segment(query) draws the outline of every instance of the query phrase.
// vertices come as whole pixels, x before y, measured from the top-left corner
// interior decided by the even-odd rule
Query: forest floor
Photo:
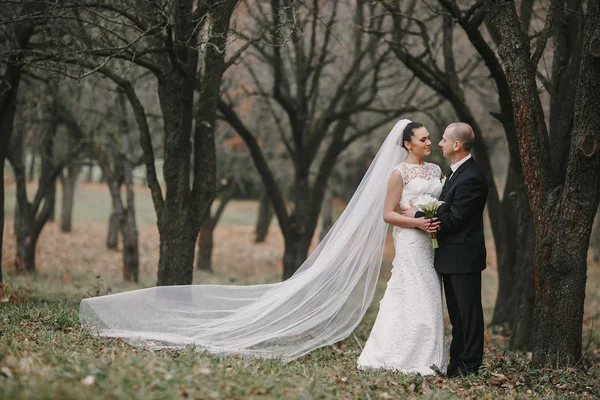
[[[449,379],[439,376],[425,377],[381,371],[358,371],[356,362],[377,313],[378,303],[390,273],[394,245],[388,240],[376,297],[363,321],[351,336],[342,342],[316,350],[289,364],[231,356],[215,357],[189,349],[174,351],[154,351],[131,347],[122,340],[92,337],[78,322],[78,306],[81,298],[154,286],[158,259],[158,233],[148,189],[140,187],[135,191],[140,250],[140,282],[136,284],[122,282],[122,253],[105,248],[110,195],[104,185],[85,184],[77,192],[72,233],[60,233],[59,222],[48,223],[38,242],[36,274],[16,275],[13,268],[16,250],[13,229],[14,207],[14,188],[5,184],[7,202],[2,263],[5,285],[0,304],[0,398],[5,399],[113,399],[157,399],[180,398],[220,399],[273,398],[365,399],[426,398],[600,398],[600,265],[589,262],[583,336],[585,355],[577,367],[564,370],[536,369],[529,366],[530,353],[511,351],[508,346],[509,332],[501,327],[486,328],[486,342],[482,373],[476,377]],[[254,244],[253,229],[257,204],[252,201],[232,201],[216,229],[213,263],[214,273],[195,271],[194,283],[252,284],[279,281],[282,271],[283,240],[275,219],[265,243]],[[497,278],[493,242],[488,240],[488,267],[483,275],[483,303],[486,322],[490,322],[496,295]],[[448,341],[450,325],[446,317],[446,332]]]

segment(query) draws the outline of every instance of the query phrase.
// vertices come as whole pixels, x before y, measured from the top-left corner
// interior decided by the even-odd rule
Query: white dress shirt
[[[453,176],[457,169],[463,164],[467,161],[472,158],[471,154],[468,154],[468,155],[459,161],[453,164],[451,164],[450,168],[451,168],[453,172],[452,175]],[[451,177],[450,178],[451,180]]]

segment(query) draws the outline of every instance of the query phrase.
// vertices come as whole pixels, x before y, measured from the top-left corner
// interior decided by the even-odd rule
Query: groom
[[[452,340],[450,348],[450,361],[447,373],[448,377],[463,376],[470,374],[477,374],[483,358],[484,326],[481,298],[481,271],[486,268],[486,252],[483,225],[483,213],[487,198],[488,188],[486,179],[471,156],[471,151],[475,138],[471,125],[464,123],[453,123],[447,127],[439,144],[445,158],[451,162],[451,166],[447,173],[440,200],[446,202],[438,209],[438,217],[440,224],[438,235],[439,248],[435,251],[435,269],[442,276],[448,311],[452,327]],[[413,208],[404,210],[404,215],[419,217],[424,215]]]

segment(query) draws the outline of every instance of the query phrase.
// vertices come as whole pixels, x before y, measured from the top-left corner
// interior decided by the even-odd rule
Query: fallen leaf
[[[96,378],[92,375],[87,375],[81,382],[81,384],[85,386],[90,386],[95,384],[96,380]]]
[[[507,378],[504,374],[498,373],[496,373],[492,372],[492,376],[499,380],[506,380]]]
[[[5,376],[10,379],[13,378],[13,375],[11,371],[8,367],[1,367],[0,370],[1,373]]]

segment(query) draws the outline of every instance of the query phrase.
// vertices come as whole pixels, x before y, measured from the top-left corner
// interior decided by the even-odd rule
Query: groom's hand
[[[422,218],[417,218],[415,219],[416,223],[416,227],[424,231],[429,233],[433,233],[437,232],[440,228],[440,221],[436,218],[432,218],[432,219],[421,217]]]

